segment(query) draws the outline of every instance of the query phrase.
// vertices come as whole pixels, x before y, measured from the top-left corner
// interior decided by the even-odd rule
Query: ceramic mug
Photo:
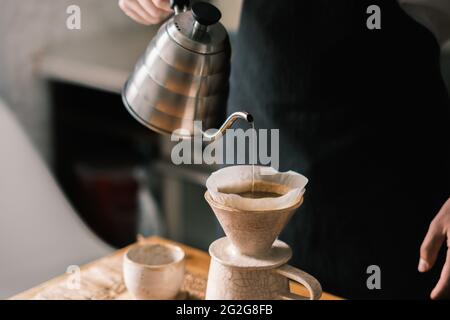
[[[124,282],[128,290],[136,300],[166,300],[175,299],[180,290],[184,279],[185,269],[185,253],[180,247],[168,244],[138,244],[131,247],[124,256],[123,267]]]
[[[278,267],[268,269],[262,268],[245,268],[227,265],[213,258],[210,267],[206,295],[206,300],[317,300],[321,297],[322,291],[320,283],[312,276],[303,271],[286,264]],[[306,287],[309,292],[309,297],[304,297],[291,293],[289,287],[289,280],[297,282]]]

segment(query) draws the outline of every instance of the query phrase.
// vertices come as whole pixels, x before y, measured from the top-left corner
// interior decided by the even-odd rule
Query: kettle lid
[[[176,15],[167,22],[166,29],[173,40],[183,47],[200,54],[213,54],[229,49],[229,40],[227,32],[223,25],[219,22],[222,16],[221,11],[211,4],[203,2],[197,2],[192,7],[191,11],[183,12]]]

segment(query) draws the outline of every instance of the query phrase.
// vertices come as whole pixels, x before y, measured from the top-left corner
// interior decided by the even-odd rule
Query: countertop
[[[70,289],[67,284],[69,283],[72,274],[68,273],[58,277],[10,298],[12,300],[19,300],[40,299],[47,300],[51,299],[58,300],[91,300],[95,299],[106,300],[129,300],[131,298],[123,283],[122,274],[122,258],[128,247],[118,251],[111,255],[98,260],[81,267],[81,275],[80,273],[81,285],[79,290]],[[181,299],[203,299],[205,291],[210,259],[209,255],[206,252],[164,239],[156,237],[152,237],[141,241],[153,243],[169,243],[181,246],[185,250],[186,256],[186,275],[182,290],[187,294]],[[302,286],[292,282],[291,287],[292,292],[303,296],[307,296],[307,290]],[[339,300],[341,299],[325,292],[322,296],[322,300]]]

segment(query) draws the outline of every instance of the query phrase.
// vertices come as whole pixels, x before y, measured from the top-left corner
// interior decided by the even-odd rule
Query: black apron
[[[247,110],[254,115],[257,128],[280,128],[280,170],[296,170],[309,178],[304,204],[291,221],[281,238],[291,245],[294,251],[293,264],[316,276],[327,291],[349,298],[427,298],[438,278],[442,265],[438,264],[432,273],[422,275],[417,272],[420,245],[431,221],[450,194],[449,145],[450,104],[446,89],[440,74],[439,57],[440,48],[431,32],[408,16],[395,1],[333,0],[292,0],[274,1],[246,0],[244,4],[240,29],[234,46],[229,111]],[[367,7],[373,4],[381,6],[382,30],[370,30],[366,27]],[[381,290],[368,290],[366,282],[370,264],[381,267]]]

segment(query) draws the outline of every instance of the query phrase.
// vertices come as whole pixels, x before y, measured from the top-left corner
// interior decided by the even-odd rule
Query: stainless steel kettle
[[[171,134],[176,130],[180,136],[188,138],[193,136],[196,131],[194,127],[194,121],[202,121],[202,128],[220,128],[214,135],[207,135],[201,131],[204,136],[213,139],[232,125],[239,117],[252,123],[253,117],[245,112],[238,112],[233,114],[221,125],[225,116],[229,90],[230,61],[231,49],[229,38],[226,30],[220,22],[221,12],[213,5],[203,2],[196,2],[189,11],[189,1],[183,0],[171,0],[172,7],[175,11],[175,15],[161,26],[156,36],[149,45],[145,53],[138,62],[133,73],[124,86],[122,95],[124,103],[130,113],[142,124],[155,131],[165,134]]]

